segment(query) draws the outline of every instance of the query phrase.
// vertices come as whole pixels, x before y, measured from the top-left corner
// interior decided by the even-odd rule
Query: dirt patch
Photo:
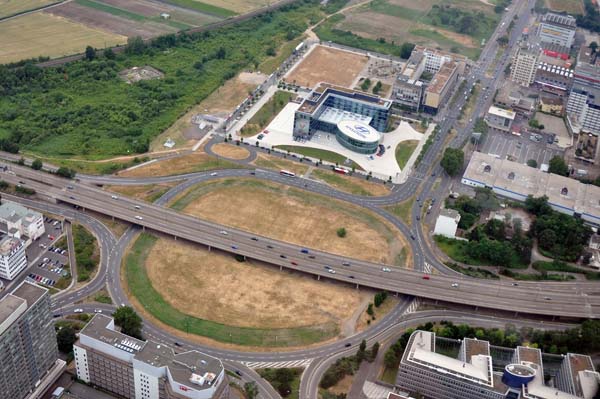
[[[371,296],[365,292],[360,292],[348,286],[320,282],[311,277],[289,272],[280,272],[272,267],[259,265],[252,262],[237,262],[232,256],[217,252],[210,252],[195,245],[161,238],[152,249],[146,264],[148,274],[154,288],[173,306],[185,313],[196,317],[236,326],[264,328],[288,328],[319,325],[331,322],[338,324],[350,317],[365,296]],[[203,298],[197,302],[189,298]]]
[[[250,154],[248,150],[240,146],[233,145],[224,143],[218,143],[212,147],[212,151],[221,156],[227,158],[231,159],[238,160],[246,159]]]
[[[238,77],[237,79],[238,79],[243,83],[252,84],[257,86],[263,83],[268,77],[268,76],[262,73],[258,72],[241,72]]]
[[[404,239],[400,232],[374,214],[359,207],[274,183],[266,183],[253,179],[228,179],[201,185],[191,189],[190,194],[184,196],[184,212],[201,218],[281,240],[349,257],[388,264],[393,264],[402,247],[406,247]],[[344,238],[338,237],[336,231],[343,226],[347,233]]]
[[[102,3],[105,3],[121,9],[129,10],[129,11],[148,17],[158,16],[162,13],[169,13],[172,9],[171,7],[167,7],[158,3],[152,3],[142,0],[102,0]]]
[[[254,89],[258,84],[249,81],[253,79],[249,75],[251,74],[246,74],[243,80],[240,75],[234,79],[227,80],[224,85],[223,85],[213,92],[197,106],[196,113],[201,112],[199,113],[221,114],[223,117],[229,114],[248,96],[250,91]]]
[[[143,185],[129,186],[110,186],[104,187],[109,190],[135,199],[142,200],[148,202],[153,202],[163,194],[175,185],[175,183],[162,183],[160,184]]]
[[[390,296],[377,308],[373,306],[374,314],[375,319],[374,319],[366,313],[366,307],[364,312],[360,316],[356,325],[356,332],[360,332],[365,330],[372,325],[377,323],[387,314],[391,311],[398,305],[399,301],[397,297]],[[371,297],[370,303],[373,303],[373,298]]]
[[[368,60],[366,56],[345,51],[321,46],[316,46],[306,58],[289,74],[284,78],[288,82],[294,82],[299,85],[306,87],[313,88],[318,82],[325,82],[346,87],[350,87],[353,82],[361,71],[362,71]],[[340,65],[345,66],[340,70]]]
[[[100,48],[125,43],[127,39],[125,36],[117,35],[95,29],[43,12],[38,12],[14,18],[0,23],[0,37],[2,37],[2,44],[0,48],[0,63],[7,63],[40,56],[57,57],[70,54],[83,52],[87,45]]]
[[[190,154],[164,160],[153,162],[137,168],[123,171],[116,175],[127,177],[152,177],[174,175],[202,171],[206,170],[233,167],[237,167],[236,165],[224,160],[220,160],[203,152],[195,152]]]
[[[339,381],[333,386],[327,389],[327,391],[335,395],[343,394],[347,394],[349,393],[353,383],[354,375],[347,375]]]
[[[145,39],[157,36],[163,34],[176,32],[178,29],[156,22],[139,22],[109,14],[105,12],[88,7],[80,5],[74,2],[69,2],[62,5],[51,8],[46,11],[54,15],[58,15],[94,28],[128,37],[132,37],[139,36]]]

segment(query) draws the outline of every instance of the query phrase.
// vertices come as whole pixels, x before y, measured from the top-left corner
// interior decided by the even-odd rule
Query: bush
[[[337,360],[324,374],[319,384],[321,388],[325,389],[329,388],[333,386],[347,375],[353,375],[358,367],[357,360],[354,355],[351,357],[345,357]]]
[[[343,238],[346,237],[347,233],[346,229],[343,227],[337,229],[336,233],[339,238]]]
[[[99,261],[99,256],[97,253],[97,242],[95,236],[82,226],[75,223],[72,228],[73,238],[75,250],[75,255],[78,271],[78,281],[87,281],[90,277],[90,275],[97,266]]]

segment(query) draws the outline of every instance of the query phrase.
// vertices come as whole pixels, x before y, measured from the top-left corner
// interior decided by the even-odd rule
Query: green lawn
[[[396,377],[398,372],[398,368],[390,368],[384,367],[384,369],[380,377],[381,380],[389,384],[395,385],[396,381]]]
[[[190,316],[171,306],[153,287],[149,279],[144,266],[147,257],[157,238],[144,232],[138,238],[125,258],[125,276],[128,288],[131,293],[142,305],[151,314],[163,323],[185,332],[210,338],[225,343],[248,346],[272,347],[303,346],[329,339],[337,335],[339,331],[335,325],[312,327],[302,327],[291,329],[261,329],[230,326]]]
[[[405,223],[410,226],[412,222],[411,215],[411,211],[415,201],[415,197],[414,196],[405,201],[391,206],[387,206],[385,209],[401,219]]]
[[[426,29],[414,29],[410,31],[411,34],[432,40],[440,44],[454,49],[458,53],[466,56],[471,59],[476,60],[481,52],[481,49],[477,48],[472,48],[463,46],[459,43],[453,40],[448,38],[440,33],[434,30]]]
[[[307,37],[303,36],[291,41],[284,44],[277,50],[276,56],[272,57],[266,59],[259,65],[258,70],[263,73],[269,75],[275,71],[285,59],[290,56],[299,43],[303,41]]]
[[[437,235],[434,237],[435,241],[440,249],[453,260],[469,265],[479,266],[494,266],[494,264],[484,259],[476,259],[469,256],[467,252],[468,241],[453,239]],[[515,259],[511,260],[510,267],[513,268],[527,268],[528,265],[523,264],[519,262],[515,254]]]
[[[340,154],[331,151],[313,148],[297,146],[289,145],[282,145],[274,147],[281,150],[288,151],[299,154],[316,159],[329,162],[336,163],[342,166],[345,166],[346,157]],[[361,169],[356,163],[352,162],[350,168]]]
[[[240,132],[243,137],[251,136],[255,135],[266,127],[275,117],[291,100],[294,96],[294,93],[283,91],[277,91],[248,121],[244,127],[242,128]]]
[[[342,191],[357,195],[366,196],[372,196],[373,194],[348,178],[345,178],[340,175],[333,173],[328,172],[321,170],[316,169],[312,171],[311,175]]]
[[[144,21],[148,19],[143,15],[137,14],[127,10],[111,6],[107,4],[101,3],[91,0],[76,0],[76,3],[88,7],[117,16],[132,20],[139,21]]]
[[[398,164],[401,169],[404,169],[410,157],[418,145],[419,141],[417,140],[408,140],[402,142],[397,145],[395,152],[395,156]]]

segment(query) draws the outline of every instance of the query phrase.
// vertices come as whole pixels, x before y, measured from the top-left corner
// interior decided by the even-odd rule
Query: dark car
[[[258,241],[258,238],[254,237],[252,237],[251,240],[256,241]]]
[[[313,255],[309,255],[308,258],[313,259],[315,259],[315,256]]]
[[[183,347],[181,346],[183,345],[178,342],[174,342],[174,345],[178,347]]]
[[[347,343],[344,345],[346,348],[351,346],[351,343]]]
[[[242,376],[242,372],[238,370],[235,370],[235,374],[239,375],[237,376]]]
[[[284,259],[288,258],[287,257],[286,255],[281,254],[280,257]]]
[[[269,249],[273,249],[274,247],[271,245],[267,245],[268,250]]]

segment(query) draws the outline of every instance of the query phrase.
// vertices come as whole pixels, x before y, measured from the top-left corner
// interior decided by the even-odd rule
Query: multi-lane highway
[[[586,295],[596,289],[594,284],[579,282],[575,283],[547,284],[537,283],[514,286],[509,283],[435,275],[425,280],[422,273],[391,267],[389,273],[383,270],[384,265],[351,259],[310,249],[304,254],[301,247],[184,215],[164,207],[116,196],[98,188],[70,181],[25,167],[11,166],[11,173],[5,173],[5,180],[17,184],[23,184],[60,201],[115,217],[137,225],[214,248],[253,258],[264,262],[358,285],[437,300],[495,309],[509,309],[521,313],[588,318],[600,317],[600,296]]]

